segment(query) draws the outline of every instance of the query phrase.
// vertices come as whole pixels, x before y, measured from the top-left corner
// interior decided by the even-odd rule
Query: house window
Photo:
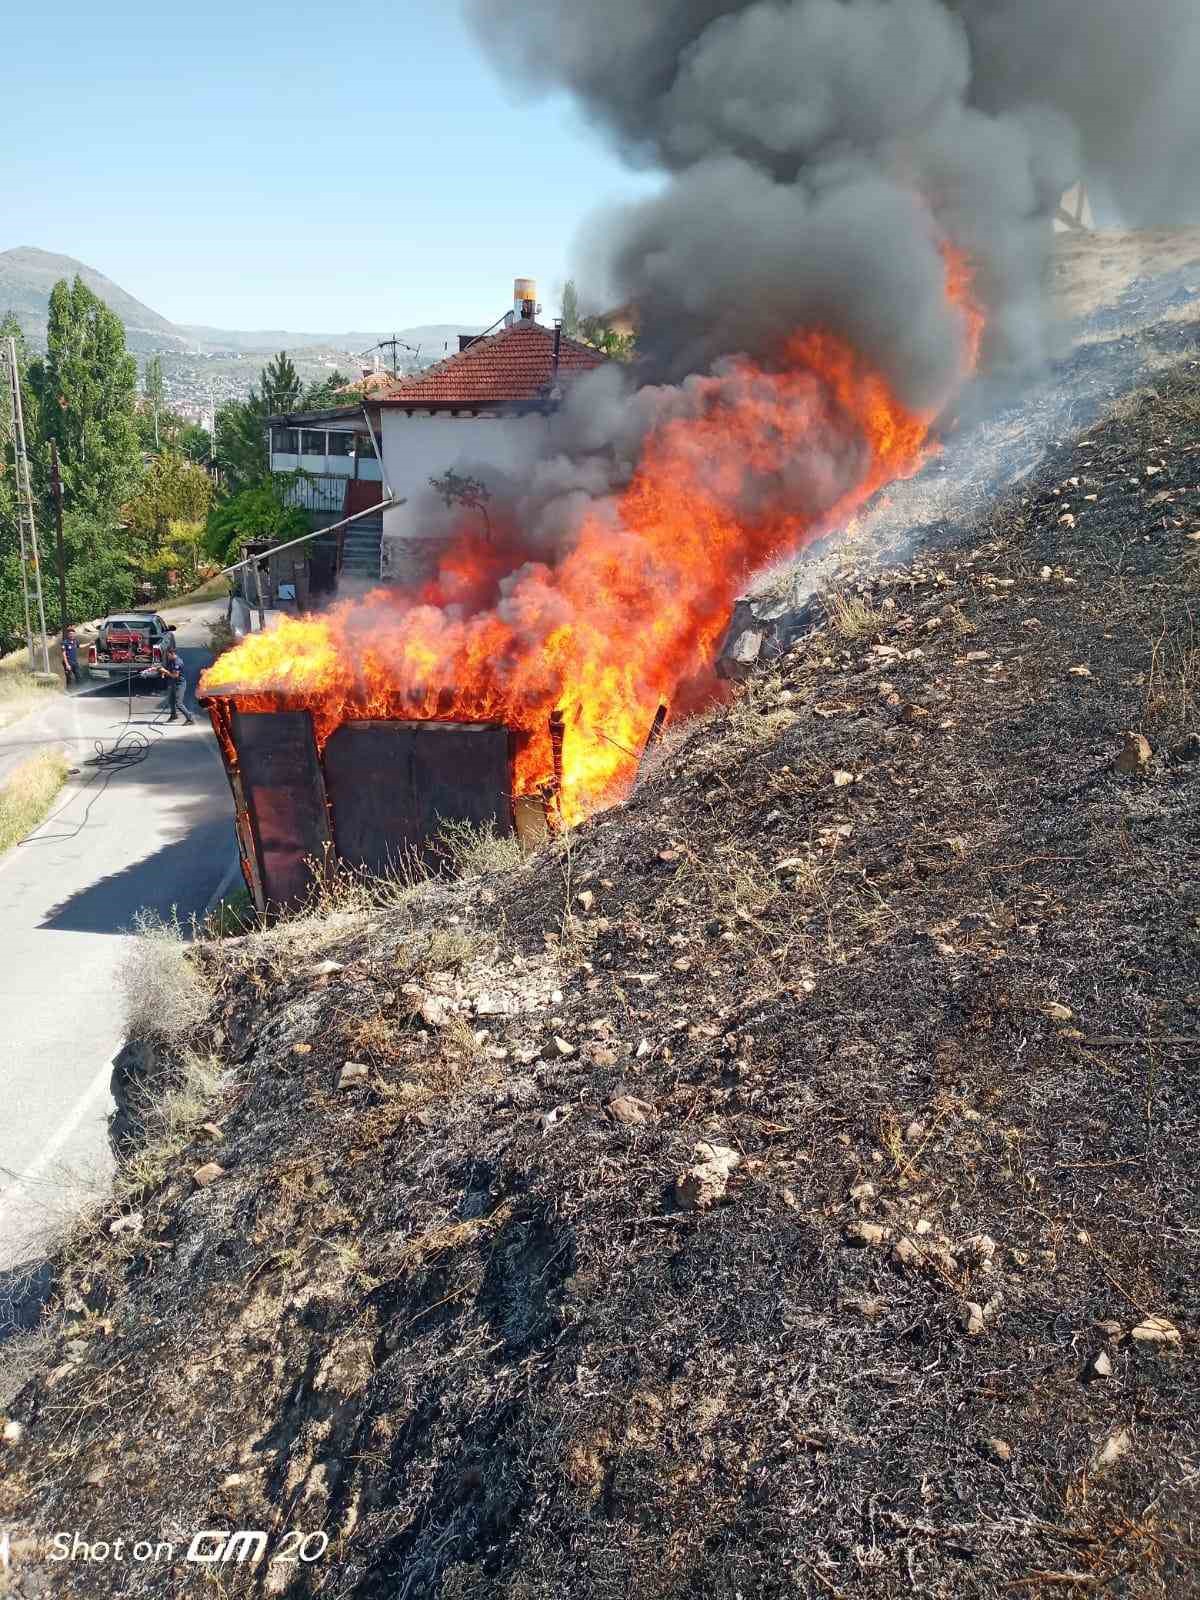
[[[326,435],[323,431],[309,430],[303,430],[301,437],[301,453],[305,455],[326,456]]]
[[[276,454],[285,454],[294,455],[299,453],[299,435],[298,430],[289,428],[276,428],[272,430],[271,441],[272,452]]]
[[[374,459],[375,453],[370,435],[366,433],[355,434],[355,453],[360,460],[367,460]]]
[[[346,432],[331,432],[328,436],[328,455],[333,456],[349,457],[353,452],[354,435]]]

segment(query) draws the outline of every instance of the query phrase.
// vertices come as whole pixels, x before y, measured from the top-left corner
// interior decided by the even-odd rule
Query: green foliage
[[[206,524],[200,520],[171,520],[164,540],[145,563],[143,569],[161,595],[171,587],[171,574],[176,574],[175,587],[187,592],[197,587],[207,564],[205,542]]]
[[[561,316],[563,332],[569,337],[577,338],[579,334],[580,321],[578,295],[574,279],[567,281],[563,291],[561,305]]]
[[[346,406],[350,398],[338,391],[346,387],[352,380],[336,369],[326,380],[310,384],[304,393],[297,409],[304,411],[315,411],[335,409]]]
[[[304,387],[286,352],[280,352],[262,371],[258,385],[252,388],[246,400],[229,402],[218,409],[216,416],[216,456],[227,494],[235,496],[264,479],[269,471],[268,418],[298,409]]]
[[[180,520],[201,523],[206,519],[213,497],[213,482],[203,468],[172,452],[165,452],[153,459],[138,491],[125,508],[125,522],[133,538],[149,549],[166,539],[170,523]]]
[[[309,531],[308,519],[303,511],[285,504],[279,487],[274,480],[268,478],[244,489],[214,506],[209,513],[203,541],[205,552],[223,566],[238,560],[242,543],[252,539],[268,539],[279,543],[298,538]]]
[[[159,449],[161,445],[160,432],[160,416],[164,409],[164,383],[161,356],[155,355],[147,361],[143,379],[143,393],[146,403],[146,408],[153,425],[154,449]]]
[[[212,456],[212,434],[200,424],[183,424],[178,441],[178,448],[185,458],[199,465],[207,466]]]
[[[611,359],[631,363],[636,357],[636,335],[620,333],[609,325],[599,316],[582,318],[578,324],[578,338],[583,342],[600,351]]]
[[[101,516],[127,500],[141,475],[141,459],[135,417],[137,362],[126,352],[124,325],[77,276],[72,286],[61,280],[50,295],[46,356],[29,363],[30,385],[38,399],[37,435],[44,444],[53,438],[58,445],[65,496],[71,508]],[[43,452],[37,454],[44,474]]]

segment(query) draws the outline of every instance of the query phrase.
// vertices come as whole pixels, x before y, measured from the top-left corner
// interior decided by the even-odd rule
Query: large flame
[[[536,794],[554,779],[550,712],[561,711],[565,725],[560,813],[571,823],[611,798],[629,781],[659,705],[693,704],[714,689],[712,666],[738,590],[752,572],[844,522],[883,485],[916,472],[929,453],[932,417],[906,409],[885,379],[843,339],[820,331],[797,333],[787,342],[775,371],[741,358],[697,383],[687,417],[675,416],[651,432],[628,488],[590,515],[555,565],[529,559],[516,543],[465,531],[447,545],[434,579],[420,590],[382,590],[248,638],[205,673],[202,691],[234,691],[244,708],[309,708],[320,744],[346,719],[388,717],[502,722],[522,735],[515,759],[515,793]],[[963,313],[963,374],[976,364],[983,327],[962,256],[947,248],[947,294]]]

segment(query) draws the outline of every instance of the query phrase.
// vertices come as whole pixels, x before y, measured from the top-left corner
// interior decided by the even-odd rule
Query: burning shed
[[[501,724],[384,718],[345,721],[321,745],[312,712],[287,706],[264,707],[263,697],[216,693],[204,697],[217,734],[235,802],[237,834],[246,882],[259,911],[299,903],[330,861],[380,876],[416,860],[436,864],[439,832],[449,823],[464,823],[503,835],[545,836],[547,811],[538,820],[514,801],[513,765],[519,737]]]

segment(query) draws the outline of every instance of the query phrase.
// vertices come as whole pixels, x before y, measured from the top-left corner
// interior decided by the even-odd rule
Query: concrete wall
[[[444,516],[444,507],[429,486],[429,479],[452,469],[469,472],[487,482],[489,466],[506,476],[519,478],[529,470],[544,448],[548,424],[544,415],[473,417],[426,413],[410,416],[398,409],[382,408],[382,450],[387,478],[394,495],[408,502],[384,512],[383,570],[385,578],[402,583],[418,582],[427,575],[438,541],[429,537],[430,517]]]

